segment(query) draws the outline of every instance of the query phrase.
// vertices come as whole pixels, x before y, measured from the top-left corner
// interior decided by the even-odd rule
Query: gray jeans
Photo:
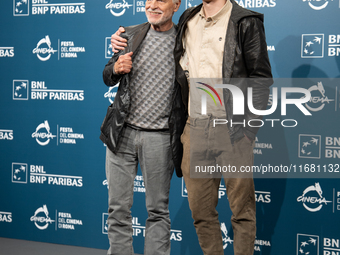
[[[134,179],[137,173],[138,163],[139,162],[143,177],[146,191],[145,194],[146,206],[148,213],[148,218],[145,224],[145,238],[144,255],[170,255],[170,222],[168,206],[170,183],[174,168],[171,156],[170,135],[168,132],[152,132],[136,130],[126,126],[122,133],[121,143],[116,154],[107,149],[106,154],[106,174],[108,182],[109,194],[108,225],[108,236],[110,244],[108,254],[113,255],[130,255],[134,254],[132,243],[132,236],[133,232],[132,225],[131,207],[133,203],[133,195]]]

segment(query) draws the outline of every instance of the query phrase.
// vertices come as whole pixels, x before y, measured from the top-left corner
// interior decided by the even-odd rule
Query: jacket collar
[[[136,49],[137,49],[144,39],[151,26],[150,23],[146,22],[138,25],[127,27],[125,27],[125,32],[123,37],[129,41],[129,48],[127,52],[129,52],[131,51],[135,53]]]
[[[243,18],[251,16],[260,18],[262,22],[263,20],[263,14],[253,11],[246,9],[237,4],[234,0],[227,0],[230,1],[233,5],[231,16],[231,18],[230,18],[234,23],[238,23]]]
[[[245,17],[253,16],[261,19],[262,22],[263,20],[263,14],[253,11],[246,9],[240,6],[233,0],[227,0],[231,2],[233,6],[232,9],[231,16],[230,18],[232,22],[237,23],[242,19]],[[201,4],[195,7],[192,7],[192,9],[187,17],[188,18],[190,19],[191,18],[197,13],[200,11],[203,5],[204,4]]]

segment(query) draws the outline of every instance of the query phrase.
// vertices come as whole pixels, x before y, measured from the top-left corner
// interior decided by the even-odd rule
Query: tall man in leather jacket
[[[263,22],[263,15],[240,7],[234,0],[203,0],[203,4],[188,9],[180,17],[174,52],[176,68],[176,82],[180,84],[183,103],[189,116],[181,138],[183,145],[183,158],[181,167],[186,185],[190,207],[200,245],[205,255],[220,255],[224,254],[222,235],[216,208],[218,201],[218,192],[221,174],[216,178],[195,172],[195,166],[233,166],[240,171],[240,167],[251,167],[253,163],[253,145],[259,126],[249,124],[249,120],[262,118],[250,111],[247,104],[247,88],[252,87],[252,99],[253,107],[258,110],[266,109],[269,96],[269,87],[272,83],[271,69],[267,52]],[[231,219],[234,233],[234,255],[248,255],[253,254],[256,231],[256,215],[254,182],[251,174],[223,174],[229,203],[233,215]],[[206,104],[210,111],[208,115],[201,114],[201,99],[197,93],[198,89],[197,84],[206,89],[214,87],[205,83],[206,80],[214,82],[211,78],[219,78],[218,83],[233,84],[242,91],[245,99],[244,115],[234,114],[233,94],[227,89],[215,89],[221,100],[221,105]],[[124,42],[118,37],[120,30],[113,37],[113,48],[118,49],[124,46]],[[214,125],[216,119],[226,119],[227,125]],[[200,83],[197,78],[204,79]]]
[[[133,192],[134,180],[139,162],[142,171],[145,187],[146,207],[149,214],[145,224],[145,240],[144,255],[170,255],[170,222],[168,206],[170,183],[175,165],[177,175],[181,176],[180,166],[182,155],[182,145],[179,139],[183,130],[186,116],[183,105],[179,86],[175,84],[173,50],[176,33],[176,28],[172,21],[173,14],[180,7],[180,0],[147,0],[145,7],[148,23],[126,28],[127,48],[111,58],[103,72],[103,80],[107,86],[113,86],[120,82],[119,87],[113,104],[109,107],[101,128],[101,140],[107,145],[106,158],[106,173],[108,182],[109,194],[108,237],[111,244],[107,254],[122,255],[133,255],[132,236],[133,232],[132,225],[131,208],[133,201]]]
[[[207,91],[209,87],[205,82],[198,83],[195,78],[218,78],[227,84],[235,84],[242,92],[247,103],[247,87],[252,87],[253,93],[253,106],[260,111],[266,109],[269,95],[269,87],[272,83],[271,69],[268,57],[263,24],[263,15],[240,7],[234,0],[203,0],[203,4],[186,10],[180,18],[174,53],[176,66],[176,80],[181,86],[182,98],[189,115],[181,140],[183,144],[183,150],[182,170],[188,193],[188,199],[200,245],[205,255],[224,255],[222,235],[216,207],[218,202],[218,192],[221,174],[214,178],[203,172],[197,174],[197,166],[235,166],[238,170],[243,166],[253,166],[253,144],[258,128],[248,124],[249,120],[262,118],[251,113],[245,103],[245,111],[243,115],[233,115],[233,102],[235,98],[228,89],[216,89],[221,98],[221,103],[216,106],[207,104],[207,110],[211,111],[206,115],[201,113],[201,97],[196,93],[204,87]],[[234,233],[234,255],[253,255],[256,230],[256,217],[254,181],[251,174],[241,175],[223,174],[229,203],[232,213],[231,221]],[[216,119],[227,119],[227,125],[214,125]]]

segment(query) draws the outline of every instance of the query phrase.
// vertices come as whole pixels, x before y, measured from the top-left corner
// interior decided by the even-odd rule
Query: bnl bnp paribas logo
[[[145,228],[140,222],[138,217],[132,217],[132,226],[133,230],[132,235],[134,237],[141,237],[145,238],[146,229]],[[170,241],[172,241],[181,242],[183,239],[182,234],[182,230],[177,230],[171,229],[170,232]],[[108,213],[103,213],[102,216],[102,234],[108,234],[109,227],[108,220]]]
[[[218,194],[218,198],[220,199],[226,195],[226,188],[224,184],[220,183],[219,188]],[[182,182],[181,193],[182,197],[188,197],[188,192],[183,176],[182,178]],[[223,180],[222,181],[223,183]]]
[[[14,47],[0,47],[0,57],[4,57],[3,58],[7,57],[11,58],[14,57]]]
[[[218,196],[219,200],[220,199],[226,195],[226,189],[225,185],[221,183],[219,187]],[[188,192],[183,176],[182,178],[182,182],[181,193],[182,197],[188,197]]]
[[[28,167],[28,165],[24,163],[12,163],[12,182],[15,183],[27,183]]]
[[[29,183],[34,184],[44,184],[56,186],[75,187],[83,187],[83,176],[75,176],[63,175],[47,173],[43,165],[32,165],[28,166],[28,164],[24,163],[12,162],[12,182],[14,183],[25,184]],[[29,171],[29,176],[27,175]]]
[[[16,16],[28,16],[29,14],[29,0],[13,0],[13,15]]]
[[[301,47],[301,58],[323,58],[325,55],[325,39],[329,48],[326,49],[326,53],[328,57],[340,56],[340,34],[331,34],[327,36],[328,35],[323,34],[319,33],[321,34],[302,34]]]
[[[321,157],[321,136],[319,135],[299,134],[299,152],[298,154],[299,158],[311,158],[320,159]]]
[[[319,255],[319,236],[314,235],[298,234],[297,235],[297,248],[296,255]]]
[[[299,140],[298,157],[300,158],[321,159],[322,151],[324,151],[324,158],[331,159],[331,158],[336,159],[340,159],[340,137],[328,136],[324,136],[324,143],[321,147],[322,138],[321,140],[321,135],[303,134],[299,134]],[[338,163],[333,166],[330,163],[329,167],[332,166],[332,168],[328,171],[334,171],[338,172]],[[323,166],[317,169],[317,171],[327,171],[327,165],[323,165]],[[334,170],[333,167],[336,169]]]
[[[29,84],[29,80],[13,80],[13,100],[28,100],[30,94],[30,99],[35,100],[71,101],[84,101],[84,90],[76,90],[54,89],[48,88],[45,81],[31,81]],[[31,89],[31,93],[29,93],[29,86]]]
[[[85,13],[85,3],[50,3],[46,0],[31,0],[32,5],[31,6],[31,15],[59,14],[57,15],[64,14],[68,15],[73,14],[81,14]],[[13,0],[13,16],[30,16],[30,0]]]
[[[325,237],[321,237],[317,235],[304,234],[298,233],[297,236],[297,240],[296,255],[320,255],[318,254],[327,255],[338,255],[340,250],[340,244],[339,246],[340,240],[337,238]]]
[[[106,37],[105,40],[105,58],[110,59],[114,54],[114,52],[112,50],[111,37]]]
[[[5,129],[0,129],[0,140],[13,140],[14,136],[13,138],[13,132],[14,132],[13,130]]]

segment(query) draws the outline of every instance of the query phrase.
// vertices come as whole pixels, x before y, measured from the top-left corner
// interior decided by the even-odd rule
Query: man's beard
[[[164,24],[172,18],[172,13],[171,13],[167,16],[163,16],[159,19],[156,21],[150,21],[149,17],[150,16],[146,15],[149,23],[156,26],[159,26]],[[148,10],[147,8],[147,13],[150,12],[155,12],[161,14],[165,13],[164,12],[157,9],[156,10],[152,10],[150,7]]]

